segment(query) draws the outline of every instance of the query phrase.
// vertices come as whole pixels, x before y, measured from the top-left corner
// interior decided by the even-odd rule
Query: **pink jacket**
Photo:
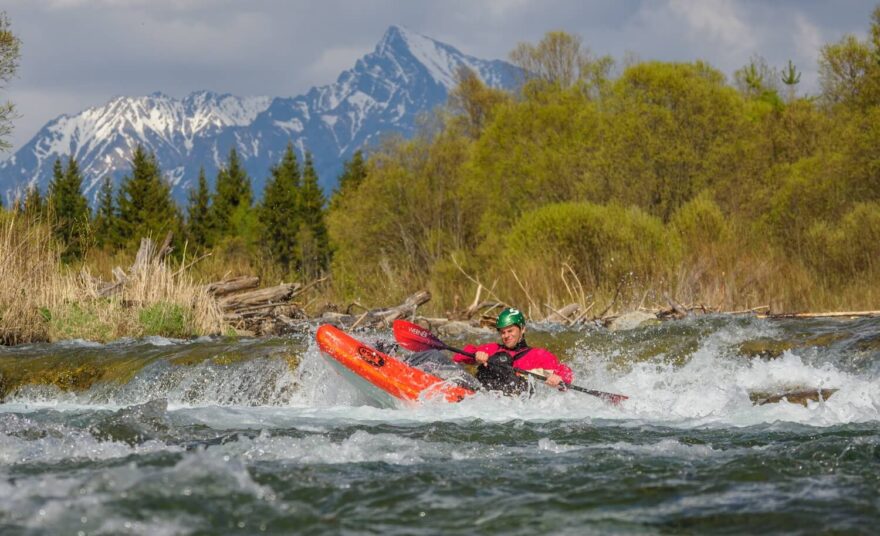
[[[547,350],[542,348],[532,348],[525,355],[513,362],[513,367],[526,370],[543,369],[553,372],[558,375],[567,383],[571,383],[573,378],[571,369],[559,361],[557,357]],[[523,350],[510,350],[495,342],[478,346],[468,345],[463,348],[464,352],[474,353],[482,351],[490,355],[503,351],[512,357]],[[461,354],[457,354],[452,358],[457,362],[471,364],[475,363],[475,359]]]

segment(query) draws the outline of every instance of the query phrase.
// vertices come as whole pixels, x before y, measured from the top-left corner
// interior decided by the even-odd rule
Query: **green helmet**
[[[512,325],[517,325],[522,328],[525,326],[525,318],[521,311],[515,308],[509,307],[501,312],[497,318],[496,325],[496,329],[500,330]]]

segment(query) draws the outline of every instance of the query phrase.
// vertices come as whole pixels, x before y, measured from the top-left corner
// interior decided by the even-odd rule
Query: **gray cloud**
[[[847,0],[832,2],[785,0],[769,3],[752,0],[626,0],[617,2],[574,0],[410,0],[239,1],[231,0],[7,0],[3,8],[24,44],[20,72],[0,98],[13,100],[20,115],[11,142],[18,148],[51,118],[103,103],[115,95],[142,95],[158,90],[179,98],[198,88],[243,95],[297,95],[314,86],[333,82],[337,74],[373,48],[389,25],[396,23],[448,43],[473,56],[503,59],[519,41],[538,41],[547,30],[560,29],[579,34],[593,51],[619,58],[630,52],[642,59],[679,60],[705,59],[729,75],[756,53],[780,67],[790,58],[804,71],[803,82],[808,91],[816,89],[818,48],[848,32],[866,36],[873,0]]]

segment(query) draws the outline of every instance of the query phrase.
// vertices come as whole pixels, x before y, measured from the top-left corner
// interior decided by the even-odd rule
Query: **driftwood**
[[[244,292],[233,294],[218,301],[222,310],[234,310],[253,306],[266,305],[280,305],[288,302],[293,295],[295,295],[301,286],[298,282],[291,284],[283,284],[271,287]]]
[[[114,278],[113,282],[105,282],[92,278],[97,288],[97,296],[102,297],[108,297],[122,290],[132,276],[140,272],[147,270],[149,266],[162,264],[167,256],[172,250],[171,243],[174,235],[169,231],[161,245],[157,246],[151,238],[142,238],[134,261],[127,272],[118,266],[114,267],[111,272]]]
[[[356,317],[354,315],[331,312],[324,313],[320,320],[350,329],[360,327],[388,328],[395,319],[406,317],[414,317],[417,308],[430,300],[431,296],[428,291],[419,291],[408,297],[402,304],[395,307],[369,310],[365,311]]]
[[[749,393],[751,401],[756,405],[763,405],[785,401],[791,403],[802,405],[806,407],[809,401],[817,402],[826,400],[839,389],[803,389],[801,390],[773,394],[762,392],[755,392]]]
[[[224,314],[224,320],[232,324],[235,329],[241,332],[256,335],[278,335],[293,331],[306,331],[309,326],[309,320],[302,305],[295,301],[297,297],[302,295],[309,289],[327,279],[322,277],[308,284],[295,283],[283,284],[260,289],[255,288],[259,283],[259,278],[251,276],[241,276],[223,280],[206,285],[205,289],[216,298],[218,305]]]
[[[780,313],[774,314],[758,315],[759,318],[784,319],[785,318],[819,318],[850,317],[880,317],[880,310],[874,310],[870,311],[856,311],[834,312],[812,313]]]
[[[221,297],[241,291],[253,289],[258,287],[260,282],[260,278],[255,276],[239,276],[212,283],[206,286],[207,292],[215,297]]]

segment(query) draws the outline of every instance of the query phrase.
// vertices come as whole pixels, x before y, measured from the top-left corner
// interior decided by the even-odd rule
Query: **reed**
[[[64,265],[60,258],[60,248],[53,238],[50,226],[43,221],[14,212],[0,212],[0,277],[5,282],[0,288],[0,343],[11,344],[79,338],[104,342],[122,337],[138,337],[149,335],[180,337],[220,333],[226,328],[215,301],[189,271],[181,268],[186,265],[186,258],[179,262],[151,262],[139,270],[128,273],[125,283],[114,294],[102,296],[100,279],[94,276],[87,263],[77,266]]]

